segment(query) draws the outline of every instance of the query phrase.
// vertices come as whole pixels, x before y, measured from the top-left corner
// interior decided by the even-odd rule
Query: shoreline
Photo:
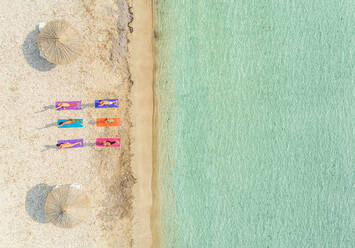
[[[134,19],[131,24],[133,31],[128,37],[130,41],[128,45],[129,56],[128,61],[132,79],[134,83],[132,89],[132,119],[133,125],[130,136],[133,138],[132,147],[132,164],[133,172],[137,180],[133,189],[134,195],[132,240],[134,241],[133,247],[155,247],[152,242],[155,236],[155,231],[152,227],[153,219],[152,210],[154,189],[151,187],[154,185],[153,174],[153,153],[154,149],[153,142],[154,137],[153,130],[154,113],[153,106],[153,96],[154,92],[153,85],[153,69],[154,59],[153,36],[153,10],[151,1],[137,1],[133,0],[131,4]]]
[[[159,179],[159,151],[158,147],[159,127],[159,101],[157,93],[156,74],[156,54],[155,31],[155,26],[154,28],[155,20],[154,9],[155,7],[154,0],[152,0],[152,21],[153,47],[152,45],[153,53],[153,142],[152,146],[153,160],[152,168],[153,166],[152,177],[152,186],[151,184],[152,192],[152,197],[151,220],[152,242],[152,247],[157,248],[161,248],[161,242],[160,209],[160,202]]]
[[[154,94],[153,105],[153,145],[152,149],[153,155],[153,161],[152,184],[151,186],[152,190],[152,198],[151,219],[152,241],[152,247],[157,248],[161,247],[160,221],[160,203],[159,178],[159,152],[158,146],[159,128],[158,130],[159,121],[158,123],[159,118],[158,114],[159,112],[158,108],[159,106],[157,97],[156,92],[155,75],[154,78],[154,91],[153,96]]]

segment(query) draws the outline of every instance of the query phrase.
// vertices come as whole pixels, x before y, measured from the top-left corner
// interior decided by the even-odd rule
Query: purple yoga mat
[[[71,140],[58,140],[57,144],[70,143],[82,142],[80,143],[82,144],[77,144],[74,146],[67,148],[62,148],[64,149],[75,148],[79,147],[83,147],[83,139],[75,139]],[[59,147],[58,148],[59,150]]]
[[[56,105],[56,110],[60,111],[63,110],[80,110],[81,108],[81,101],[57,101],[55,107]],[[58,105],[61,103],[67,103],[71,105],[72,106],[58,108]]]
[[[118,99],[102,99],[98,100],[95,100],[95,108],[117,108],[118,106]],[[99,106],[100,102],[100,101],[103,101],[116,102],[114,103],[102,106]]]

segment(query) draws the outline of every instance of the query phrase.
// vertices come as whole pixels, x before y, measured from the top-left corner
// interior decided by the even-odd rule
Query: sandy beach
[[[0,248],[5,247],[61,247],[72,248],[83,247],[87,248],[102,247],[151,247],[152,239],[151,227],[152,185],[153,63],[151,12],[151,5],[142,1],[104,0],[47,1],[43,0],[27,1],[15,1],[5,0],[0,8],[0,31],[3,38],[0,43],[1,59],[0,83],[2,93],[0,111],[3,117],[1,124],[0,150],[0,209],[2,213],[0,228]],[[85,51],[81,57],[72,64],[60,66],[51,64],[40,57],[36,42],[38,32],[37,23],[47,22],[54,19],[64,19],[72,24],[82,35],[85,41]],[[52,225],[44,215],[44,200],[54,185],[68,183],[80,183],[91,199],[91,214],[85,222],[72,229],[63,229]],[[55,100],[81,100],[84,108],[79,111],[54,111]],[[84,128],[58,129],[55,121],[60,118],[84,118]],[[59,151],[55,147],[57,140],[84,138],[84,147]],[[121,148],[95,148],[95,139],[102,137],[121,137]],[[94,99],[118,97],[120,107],[115,109],[94,109]],[[102,117],[121,117],[121,126],[113,128],[97,128],[94,119]]]

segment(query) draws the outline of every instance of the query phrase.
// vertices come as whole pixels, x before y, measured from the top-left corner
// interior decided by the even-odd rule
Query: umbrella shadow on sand
[[[40,71],[48,71],[54,68],[56,65],[51,63],[42,57],[40,56],[40,52],[37,45],[37,39],[39,32],[37,28],[28,34],[22,46],[23,53],[26,60],[29,65],[34,68]]]
[[[41,223],[49,223],[49,221],[46,216],[45,213],[45,204],[48,194],[52,191],[53,187],[46,184],[37,184],[37,185],[31,188],[27,193],[25,203],[25,208],[30,217],[35,221]]]

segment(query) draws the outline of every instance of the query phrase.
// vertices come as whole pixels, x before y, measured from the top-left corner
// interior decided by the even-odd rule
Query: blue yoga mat
[[[83,119],[71,119],[72,120],[77,121],[81,121],[81,123],[79,122],[77,122],[69,124],[65,124],[61,126],[59,126],[62,122],[70,120],[70,119],[59,119],[58,118],[57,123],[58,128],[78,128],[83,127]]]

